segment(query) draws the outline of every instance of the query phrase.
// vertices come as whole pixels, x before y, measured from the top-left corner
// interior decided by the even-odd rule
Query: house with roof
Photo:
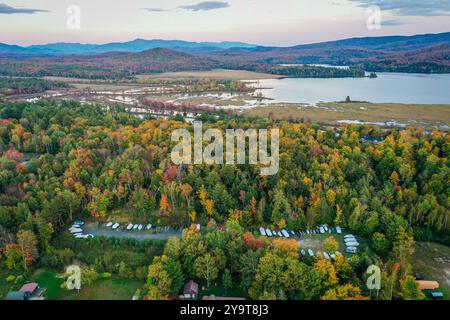
[[[19,291],[23,293],[25,297],[26,300],[44,300],[43,296],[44,290],[40,288],[38,284],[36,283],[28,283],[23,285],[21,289]]]
[[[183,292],[183,295],[185,299],[196,299],[198,295],[199,291],[198,291],[199,289],[198,284],[192,280],[191,280],[185,284]]]

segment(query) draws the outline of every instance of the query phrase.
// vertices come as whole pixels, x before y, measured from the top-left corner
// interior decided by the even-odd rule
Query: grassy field
[[[147,75],[139,75],[135,78],[142,79],[206,79],[229,80],[251,80],[270,79],[274,79],[281,78],[281,76],[274,75],[270,74],[239,70],[234,70],[217,69],[209,71],[199,71],[177,72],[170,72],[157,74]]]
[[[367,122],[382,122],[393,121],[412,126],[414,125],[428,127],[435,125],[450,125],[450,105],[422,105],[388,104],[359,103],[323,103],[316,106],[311,106],[299,105],[259,107],[247,110],[244,113],[250,116],[268,117],[270,116],[276,119],[293,119],[297,120],[310,118],[312,122],[335,124],[340,120],[357,120]]]
[[[217,297],[241,297],[245,298],[247,295],[239,286],[235,279],[234,280],[234,287],[228,290],[224,290],[222,283],[222,278],[220,277],[213,283],[211,283],[209,288],[206,288],[206,284],[199,284],[200,288],[199,299],[201,300],[203,296],[215,295]],[[205,290],[202,290],[202,287],[205,287]]]
[[[438,281],[440,285],[439,291],[444,292],[444,299],[450,299],[450,247],[436,243],[424,242],[418,242],[416,245],[416,250],[412,262],[414,271],[424,276],[426,280],[431,280]]]
[[[33,277],[33,281],[37,282],[40,286],[40,287],[45,289],[45,298],[49,300],[131,300],[136,290],[143,287],[144,281],[119,278],[114,276],[108,279],[101,279],[96,281],[90,286],[82,288],[79,293],[60,288],[63,281],[63,279],[58,277],[58,275],[54,272],[46,270],[38,270]]]
[[[40,287],[45,289],[45,293],[44,295],[46,299],[51,300],[57,300],[61,298],[67,291],[59,286],[63,283],[63,279],[57,276],[55,272],[40,269],[36,271],[34,275],[32,280],[37,283],[38,283]]]

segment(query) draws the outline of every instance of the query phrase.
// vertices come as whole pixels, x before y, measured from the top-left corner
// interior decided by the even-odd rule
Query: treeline
[[[437,74],[450,73],[450,65],[427,62],[405,63],[393,60],[384,60],[386,61],[368,62],[364,62],[363,65],[365,70],[371,72],[388,72],[411,73]]]
[[[270,64],[256,63],[245,63],[239,62],[237,63],[225,63],[223,66],[224,68],[257,72],[273,74],[293,78],[358,78],[365,77],[365,70],[357,66],[348,68],[340,68],[326,67],[307,65],[299,65],[287,66]]]
[[[70,86],[68,84],[60,81],[50,81],[42,79],[32,78],[10,78],[0,77],[0,94],[6,95],[26,94],[39,93],[44,91],[64,88],[68,88]]]

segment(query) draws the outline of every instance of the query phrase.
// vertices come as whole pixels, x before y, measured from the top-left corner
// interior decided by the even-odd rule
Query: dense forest
[[[225,63],[222,67],[227,69],[244,70],[279,75],[291,78],[361,78],[365,76],[365,71],[359,66],[348,68],[337,68],[307,65],[280,65],[257,63]]]
[[[430,133],[414,128],[383,131],[376,127],[352,126],[324,130],[308,123],[273,122],[262,118],[244,118],[236,115],[200,116],[205,128],[280,128],[280,171],[274,176],[260,176],[258,166],[212,166],[208,165],[176,166],[170,162],[171,132],[178,128],[192,128],[178,119],[140,119],[120,109],[108,110],[99,106],[81,105],[76,102],[42,102],[36,103],[0,103],[0,268],[26,272],[38,266],[60,268],[75,258],[85,264],[86,272],[97,273],[110,272],[148,280],[142,295],[149,299],[166,299],[177,295],[186,278],[195,278],[209,283],[219,279],[225,288],[237,283],[252,299],[368,299],[370,295],[362,284],[366,267],[376,261],[382,268],[384,280],[379,299],[423,299],[414,281],[410,261],[415,239],[434,240],[449,244],[450,144],[448,135],[438,131]],[[350,258],[339,257],[332,261],[299,256],[297,241],[268,239],[252,233],[259,226],[297,230],[314,227],[320,224],[339,225],[368,240],[372,252],[364,251]],[[166,244],[97,238],[75,243],[63,232],[70,223],[80,217],[104,223],[112,215],[129,215],[135,218],[184,229],[182,239],[170,239]],[[362,137],[384,138],[383,143],[375,144]],[[194,223],[206,226],[200,230],[189,226]],[[327,244],[334,249],[335,244],[331,238]]]
[[[6,95],[25,94],[40,93],[49,90],[65,88],[70,86],[66,83],[58,81],[49,81],[41,79],[31,78],[18,78],[0,77],[0,94]]]

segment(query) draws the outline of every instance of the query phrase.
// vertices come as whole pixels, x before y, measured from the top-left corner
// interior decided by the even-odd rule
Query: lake
[[[344,101],[348,95],[354,101],[367,101],[375,103],[436,104],[450,104],[450,74],[431,75],[425,74],[385,73],[377,73],[378,78],[374,79],[366,78],[315,79],[303,78],[270,79],[260,80],[255,85],[262,88],[273,88],[271,89],[259,89],[256,93],[261,92],[264,97],[273,99],[272,103],[303,103],[314,104],[320,102],[325,102]]]

